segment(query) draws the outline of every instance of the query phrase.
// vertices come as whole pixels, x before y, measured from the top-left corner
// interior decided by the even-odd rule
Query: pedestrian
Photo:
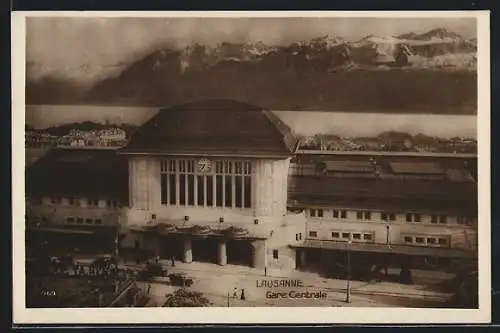
[[[149,283],[148,282],[147,289],[147,293],[149,296],[151,288],[151,284]]]
[[[172,267],[175,267],[175,256],[173,256],[171,257]]]
[[[265,276],[267,276],[267,266],[265,266]]]
[[[238,288],[235,287],[233,290],[233,298],[236,298],[237,296],[237,292]]]
[[[241,291],[241,295],[240,300],[246,300],[245,294],[245,290],[243,288]]]

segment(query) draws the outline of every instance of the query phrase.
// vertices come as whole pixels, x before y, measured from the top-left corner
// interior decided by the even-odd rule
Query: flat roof
[[[349,250],[359,252],[386,253],[390,253],[406,255],[431,256],[436,256],[450,258],[472,258],[477,257],[477,252],[471,251],[448,248],[435,248],[419,246],[400,245],[369,243],[360,243],[352,242],[350,245],[346,242],[319,240],[305,240],[303,243],[294,245],[291,247],[302,248],[312,248],[330,250],[336,250],[345,251]]]
[[[125,203],[128,199],[128,163],[125,157],[116,154],[116,150],[89,149],[64,149],[54,148],[31,165],[26,168],[26,191],[28,195],[41,196],[66,196],[111,199],[118,199]]]

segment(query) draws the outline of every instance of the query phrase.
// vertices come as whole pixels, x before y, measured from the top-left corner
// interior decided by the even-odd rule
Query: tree
[[[182,288],[177,290],[173,293],[166,294],[166,300],[162,307],[205,307],[211,305],[210,301],[200,292],[192,292]]]

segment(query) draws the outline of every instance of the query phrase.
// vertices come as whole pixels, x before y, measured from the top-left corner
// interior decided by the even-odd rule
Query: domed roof
[[[288,155],[296,150],[297,139],[286,124],[281,121],[273,112],[254,105],[237,101],[221,99],[213,99],[194,102],[162,109],[138,130],[128,145],[121,152],[128,153],[142,153],[224,155],[251,156],[272,155]]]

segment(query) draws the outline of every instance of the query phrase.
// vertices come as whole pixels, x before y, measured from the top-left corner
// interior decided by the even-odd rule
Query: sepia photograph
[[[131,320],[134,311],[178,311],[163,321],[233,320],[249,311],[282,311],[279,318],[323,314],[327,321],[358,322],[348,311],[363,307],[372,321],[396,321],[389,311],[403,310],[400,321],[432,321],[422,311],[431,310],[434,320],[463,320],[489,317],[489,177],[489,139],[489,99],[478,69],[489,75],[484,38],[480,38],[481,13],[415,15],[366,13],[362,15],[320,14],[243,15],[173,14],[141,15],[53,14],[18,16],[22,58],[17,58],[21,101],[13,110],[13,130],[20,160],[14,216],[14,303],[30,313],[52,309],[57,320],[78,322],[81,311],[104,308],[99,318]],[[202,315],[185,308],[219,308],[218,316]],[[68,320],[57,310],[81,309]],[[438,314],[444,310],[470,310],[461,314]],[[318,308],[292,316],[291,309]],[[264,318],[253,312],[248,312],[254,322]]]

